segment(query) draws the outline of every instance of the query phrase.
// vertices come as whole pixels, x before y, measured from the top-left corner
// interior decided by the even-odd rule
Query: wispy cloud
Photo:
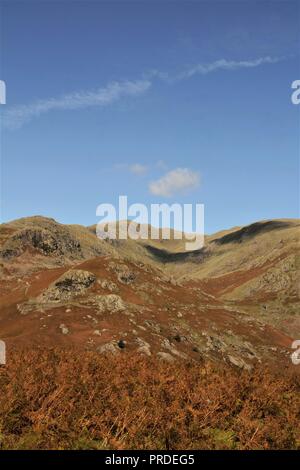
[[[177,80],[189,78],[197,74],[205,75],[209,73],[214,72],[218,70],[228,70],[230,71],[245,68],[254,68],[264,64],[273,64],[278,62],[283,59],[275,58],[268,56],[252,60],[244,61],[234,61],[223,59],[218,60],[208,64],[199,64],[187,70],[180,74],[176,78]]]
[[[150,80],[145,80],[117,82],[110,83],[105,87],[92,91],[84,91],[67,94],[57,98],[51,98],[37,101],[31,104],[14,106],[4,111],[3,120],[4,126],[8,128],[18,128],[27,122],[36,117],[54,110],[70,110],[81,109],[94,106],[104,107],[111,104],[126,96],[134,96],[139,95],[147,91],[151,85]]]
[[[251,60],[245,60],[237,61],[222,59],[209,63],[204,64],[202,63],[197,64],[175,75],[171,75],[165,72],[160,71],[155,69],[148,72],[145,76],[149,79],[155,77],[164,81],[170,82],[174,82],[179,81],[193,77],[195,75],[204,75],[220,70],[224,70],[231,71],[239,69],[248,68],[254,68],[266,64],[275,64],[285,59],[283,58],[265,56],[267,57],[263,57]]]
[[[95,90],[75,92],[57,97],[37,101],[29,104],[19,105],[8,107],[3,111],[3,124],[6,128],[13,129],[20,128],[26,123],[39,116],[55,110],[76,110],[94,106],[102,107],[110,105],[125,96],[136,96],[145,93],[152,85],[155,79],[170,83],[188,79],[196,75],[204,75],[221,70],[231,71],[244,68],[254,68],[266,64],[274,64],[286,58],[282,58],[266,56],[251,60],[245,60],[237,61],[222,59],[206,64],[199,63],[177,74],[173,75],[157,70],[152,70],[143,74],[143,79],[132,81],[118,81],[110,83],[106,86]]]
[[[144,175],[148,172],[149,168],[149,167],[143,164],[137,163],[133,164],[123,163],[118,163],[113,166],[113,170],[114,169],[118,171],[121,170],[125,170],[130,172],[135,175],[140,176]]]
[[[137,163],[129,166],[129,171],[134,174],[140,176],[144,175],[147,173],[148,169],[148,167],[144,165]]]
[[[142,176],[156,169],[167,171],[167,167],[166,163],[162,160],[158,160],[155,164],[150,165],[152,164],[147,165],[140,163],[128,164],[130,163],[119,163],[114,165],[112,169],[119,170],[125,170],[137,176]]]
[[[177,193],[187,192],[198,187],[200,183],[200,178],[198,173],[187,168],[177,168],[172,170],[167,173],[161,178],[155,181],[152,181],[149,185],[149,189],[152,194],[156,196],[170,197]]]

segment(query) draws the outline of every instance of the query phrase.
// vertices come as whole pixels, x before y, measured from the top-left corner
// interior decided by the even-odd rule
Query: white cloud
[[[53,110],[70,110],[81,109],[93,106],[103,107],[113,103],[125,96],[136,96],[144,93],[150,88],[154,79],[161,80],[165,82],[170,83],[187,79],[197,74],[204,75],[220,70],[235,70],[245,68],[252,68],[260,66],[264,64],[273,64],[286,59],[267,56],[251,60],[232,61],[232,60],[221,59],[207,64],[198,64],[176,75],[172,75],[158,70],[153,70],[144,74],[144,78],[140,80],[130,81],[118,81],[110,83],[105,87],[96,90],[75,92],[61,96],[37,101],[33,103],[25,105],[17,105],[3,109],[3,123],[5,127],[12,129],[18,128],[33,119]]]
[[[148,172],[149,168],[148,166],[138,163],[132,164],[131,165],[126,163],[118,163],[113,166],[114,169],[119,171],[120,170],[125,170],[130,172],[136,175],[140,176],[145,174]]]
[[[4,111],[4,125],[9,128],[19,128],[25,123],[36,117],[54,110],[68,110],[81,109],[93,106],[98,106],[102,107],[113,103],[125,96],[134,96],[139,95],[147,91],[151,85],[150,80],[139,80],[135,81],[113,82],[104,87],[93,91],[84,91],[67,94],[57,98],[52,98],[41,100],[31,104],[14,106]]]
[[[266,56],[251,60],[245,60],[237,61],[222,59],[209,63],[204,64],[200,63],[195,65],[176,75],[172,75],[155,69],[148,72],[144,77],[150,78],[154,77],[162,80],[168,82],[173,82],[182,80],[190,78],[197,74],[201,75],[205,75],[214,72],[218,70],[226,70],[231,71],[244,68],[254,68],[264,64],[273,64],[284,60],[284,58]]]
[[[131,172],[136,175],[141,176],[147,173],[148,169],[148,167],[144,165],[137,163],[136,164],[130,165],[129,168],[130,172]]]
[[[178,168],[168,172],[161,178],[155,181],[152,181],[149,185],[149,189],[152,194],[157,196],[170,197],[177,193],[185,192],[189,190],[194,189],[199,186],[200,181],[199,174],[187,168]]]
[[[196,74],[204,75],[218,70],[231,70],[229,71],[245,68],[252,68],[257,67],[264,64],[271,64],[279,62],[281,60],[278,58],[273,58],[268,56],[252,60],[244,61],[234,61],[223,59],[218,60],[214,62],[207,64],[199,64],[185,71],[177,76],[176,79],[179,80],[189,78]]]

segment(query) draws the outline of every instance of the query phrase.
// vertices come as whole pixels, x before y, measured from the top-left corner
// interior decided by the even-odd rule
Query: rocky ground
[[[109,355],[132,353],[161,359],[170,363],[186,359],[198,361],[206,359],[229,364],[233,367],[251,370],[255,364],[266,362],[283,369],[291,366],[290,358],[292,341],[300,337],[299,292],[299,223],[295,220],[265,221],[206,237],[204,248],[195,252],[184,252],[182,240],[135,241],[109,242],[97,239],[94,227],[66,226],[44,217],[32,217],[1,225],[0,235],[1,283],[0,337],[7,343],[7,347],[35,345],[74,346]]]

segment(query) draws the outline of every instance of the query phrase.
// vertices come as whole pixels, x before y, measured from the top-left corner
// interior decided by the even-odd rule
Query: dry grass
[[[93,352],[63,351],[59,349],[36,349],[32,351],[11,351],[8,366],[0,368],[0,448],[5,449],[231,449],[295,449],[300,447],[299,436],[299,376],[277,377],[266,369],[257,369],[253,373],[239,372],[224,366],[217,367],[211,364],[166,364],[150,358],[144,358],[126,354],[115,357],[106,358]]]

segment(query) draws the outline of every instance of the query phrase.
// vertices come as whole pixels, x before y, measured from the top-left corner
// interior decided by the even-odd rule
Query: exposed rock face
[[[112,261],[109,265],[110,270],[116,273],[119,282],[128,285],[134,282],[136,278],[136,274],[132,271],[126,265],[122,264],[118,264]]]
[[[125,304],[122,299],[119,295],[111,294],[107,294],[109,295],[98,295],[93,298],[93,301],[96,305],[99,313],[105,312],[106,311],[110,313],[112,313],[122,311],[125,309]]]
[[[230,355],[228,355],[228,360],[229,358],[230,363],[238,367],[250,371],[252,367],[245,362],[242,358],[238,358],[234,356]]]
[[[62,304],[86,292],[86,290],[94,284],[96,280],[96,276],[94,274],[87,271],[76,269],[68,271],[61,276],[37,297],[17,305],[18,311],[23,315],[30,313],[33,309],[38,308],[43,309],[47,307],[51,307],[52,304]],[[72,310],[66,308],[66,313],[68,313]]]
[[[107,290],[113,293],[117,293],[119,291],[118,287],[114,282],[110,281],[107,279],[103,279],[98,281],[99,285],[103,288],[101,289]]]
[[[67,300],[82,293],[93,284],[96,280],[95,275],[87,271],[81,270],[72,270],[68,271],[53,283],[46,291],[41,294],[40,299],[43,302],[59,302]]]
[[[133,283],[136,277],[134,273],[127,268],[121,271],[123,272],[118,273],[118,281],[124,284],[129,284]]]
[[[299,273],[296,268],[296,256],[293,254],[278,262],[277,266],[267,271],[253,281],[245,284],[243,288],[243,293],[246,295],[250,295],[259,291],[276,293],[280,291],[290,291],[292,294],[297,295],[297,290],[299,279]]]
[[[109,355],[112,354],[114,355],[118,353],[118,349],[115,343],[113,342],[109,342],[98,347],[97,350],[100,354],[105,354]]]
[[[90,230],[85,227],[77,225],[64,225],[57,222],[53,219],[37,216],[17,220],[6,224],[2,224],[0,228],[0,257],[6,264],[13,263],[20,270],[22,270],[22,259],[25,255],[26,261],[26,272],[30,268],[35,271],[39,265],[43,267],[57,265],[69,265],[75,260],[89,259],[104,254],[112,253],[113,249],[106,243],[99,239]]]
[[[46,256],[55,255],[74,254],[79,255],[81,248],[79,241],[74,239],[66,233],[63,237],[55,237],[49,230],[40,228],[30,229],[31,228],[18,231],[5,243],[1,252],[2,257],[6,259],[19,256],[28,248],[32,248],[37,250]]]

